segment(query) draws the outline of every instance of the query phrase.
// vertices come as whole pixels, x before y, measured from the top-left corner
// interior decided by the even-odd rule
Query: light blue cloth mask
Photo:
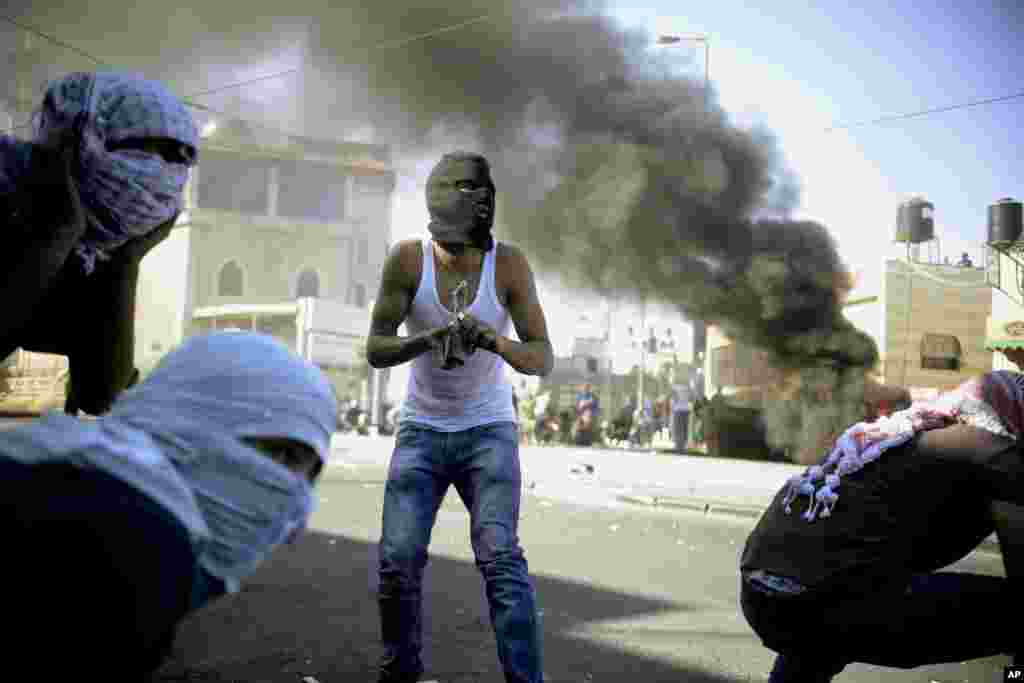
[[[309,482],[242,441],[242,437],[286,438],[309,445],[325,463],[338,416],[335,394],[324,374],[269,336],[254,333],[222,332],[193,337],[167,356],[145,380],[119,397],[109,414],[89,423],[55,413],[29,426],[0,434],[0,454],[24,462],[67,462],[104,471],[136,487],[170,510],[191,533],[201,566],[234,590],[274,549],[305,527],[315,504]]]

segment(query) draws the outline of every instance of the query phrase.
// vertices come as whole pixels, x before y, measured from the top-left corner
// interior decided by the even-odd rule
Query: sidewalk
[[[614,499],[624,504],[732,515],[754,520],[759,517],[788,478],[804,471],[805,467],[792,464],[715,458],[705,455],[673,453],[669,451],[606,449],[557,445],[553,446],[523,446],[520,450],[523,485],[536,495],[585,481],[614,493]],[[359,474],[373,481],[383,481],[394,442],[393,437],[338,434],[332,440],[332,466],[346,467],[376,465],[371,471]],[[998,542],[993,534],[978,547],[981,552],[999,553]]]

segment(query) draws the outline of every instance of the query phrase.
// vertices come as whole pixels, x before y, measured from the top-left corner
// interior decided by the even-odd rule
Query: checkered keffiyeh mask
[[[73,172],[89,223],[86,233],[75,249],[87,272],[94,270],[96,258],[105,259],[108,253],[132,238],[145,235],[181,211],[189,167],[194,164],[199,140],[195,123],[181,100],[162,84],[138,75],[117,72],[71,73],[52,82],[47,89],[38,117],[36,141],[46,140],[67,130],[75,130],[79,139],[78,160]],[[162,137],[179,143],[190,151],[186,163],[171,163],[156,154],[134,149],[110,150],[109,146],[120,141]]]
[[[823,462],[790,479],[782,504],[787,514],[791,513],[791,504],[801,496],[808,496],[808,509],[801,515],[809,522],[831,516],[838,501],[842,477],[853,473],[879,458],[890,449],[905,443],[921,432],[942,428],[957,423],[970,425],[1018,441],[1024,433],[1024,374],[1008,371],[994,371],[972,379],[931,401],[915,403],[911,407],[875,421],[857,423],[846,430],[839,438]]]

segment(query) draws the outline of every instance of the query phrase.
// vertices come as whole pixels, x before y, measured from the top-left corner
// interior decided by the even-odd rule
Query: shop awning
[[[990,319],[987,323],[987,331],[985,343],[985,349],[993,351],[1008,349],[1024,349],[1024,320]]]

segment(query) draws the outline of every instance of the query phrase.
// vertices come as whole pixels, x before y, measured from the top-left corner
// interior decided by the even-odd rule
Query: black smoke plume
[[[640,295],[674,304],[687,316],[719,326],[731,338],[766,350],[787,381],[764,407],[771,442],[802,459],[815,456],[824,438],[862,417],[865,378],[878,359],[874,342],[847,322],[841,310],[850,279],[825,226],[787,218],[798,204],[799,188],[770,132],[731,126],[726,113],[708,100],[703,81],[674,75],[668,50],[654,57],[651,35],[623,30],[593,5],[566,2],[559,6],[461,8],[456,15],[440,4],[422,2],[399,35],[416,36],[429,26],[462,26],[395,47],[360,48],[358,40],[341,45],[326,27],[317,34],[322,63],[337,70],[352,100],[370,102],[379,132],[428,151],[447,134],[472,136],[492,162],[499,189],[498,217],[504,237],[523,246],[538,269],[562,274],[566,283],[605,293]],[[353,26],[396,25],[387,18],[391,3],[369,3],[356,12],[349,11]],[[360,114],[339,101],[328,108]]]
[[[466,139],[491,160],[499,193],[497,214],[499,235],[523,247],[536,269],[560,274],[565,282],[601,293],[644,296],[675,304],[684,315],[720,326],[730,338],[767,350],[774,365],[785,372],[787,399],[765,404],[771,442],[797,453],[814,452],[823,437],[861,417],[865,377],[878,360],[874,341],[852,327],[842,315],[842,300],[849,278],[825,226],[789,218],[798,205],[799,187],[769,131],[739,129],[706,91],[701,77],[678,76],[690,53],[681,49],[651,50],[655,36],[621,28],[599,4],[581,1],[460,2],[377,0],[346,5],[317,0],[273,4],[256,0],[241,10],[233,3],[196,3],[157,24],[177,27],[172,33],[139,37],[159,45],[162,65],[180,64],[182,82],[191,82],[205,64],[231,61],[223,52],[243,39],[269,40],[277,29],[306,37],[306,63],[297,92],[309,134],[342,138],[350,129],[371,124],[378,142],[393,143],[398,157],[434,158]],[[87,15],[104,23],[98,0]],[[199,23],[189,34],[186,16]]]

